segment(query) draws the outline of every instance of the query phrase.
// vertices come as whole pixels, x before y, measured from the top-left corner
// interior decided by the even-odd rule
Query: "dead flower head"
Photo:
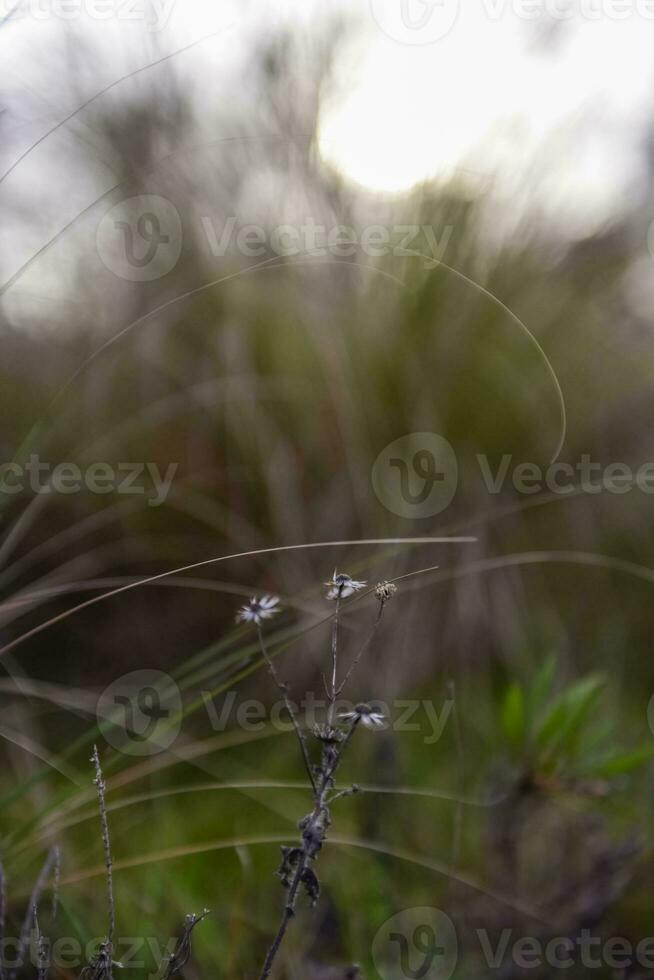
[[[339,717],[343,721],[355,724],[361,723],[366,727],[372,729],[383,727],[385,720],[384,714],[380,711],[376,710],[370,705],[366,703],[359,703],[350,711],[341,713]]]
[[[378,600],[383,603],[391,599],[397,592],[397,586],[391,582],[383,581],[376,585],[375,590],[375,595]]]

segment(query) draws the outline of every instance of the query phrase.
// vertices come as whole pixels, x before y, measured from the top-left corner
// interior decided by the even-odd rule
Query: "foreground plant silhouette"
[[[115,927],[115,906],[113,882],[113,862],[109,830],[106,800],[106,787],[97,746],[94,745],[91,760],[95,773],[94,784],[97,792],[105,868],[107,900],[108,928],[106,936],[81,972],[78,980],[113,980],[113,967],[123,967],[113,959]],[[159,973],[163,980],[168,980],[181,974],[191,955],[191,937],[194,929],[210,912],[205,908],[200,915],[190,914],[186,916],[182,932],[172,953],[165,956],[159,968]],[[43,952],[37,925],[38,955],[38,980],[46,980],[49,966],[46,956]],[[33,916],[36,922],[36,909]]]
[[[313,807],[298,823],[301,834],[298,846],[282,848],[282,861],[277,873],[285,889],[285,902],[279,927],[266,956],[259,980],[267,980],[295,909],[299,893],[304,889],[313,907],[319,898],[320,882],[313,865],[326,838],[331,821],[331,805],[338,799],[357,792],[356,784],[337,791],[335,777],[345,751],[359,724],[372,728],[381,726],[385,719],[368,704],[360,703],[337,716],[336,705],[359,662],[371,643],[382,616],[386,604],[396,591],[396,586],[388,582],[379,583],[374,591],[378,604],[377,613],[369,634],[340,681],[338,667],[339,641],[339,615],[341,602],[364,587],[366,583],[353,580],[349,575],[335,571],[332,580],[327,583],[327,598],[335,602],[332,630],[330,679],[323,678],[327,700],[326,723],[314,727],[311,734],[320,747],[319,762],[312,763],[306,736],[289,698],[288,686],[279,676],[265,645],[262,623],[278,611],[279,598],[271,596],[253,599],[238,612],[237,620],[256,625],[261,653],[273,680],[281,693],[298,741],[312,793]]]

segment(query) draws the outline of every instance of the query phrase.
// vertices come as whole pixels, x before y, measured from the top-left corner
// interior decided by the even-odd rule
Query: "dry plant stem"
[[[10,974],[12,978],[16,976],[23,963],[23,958],[28,942],[33,919],[33,910],[38,904],[49,877],[59,858],[59,849],[55,846],[50,850],[35,882],[32,890],[22,926],[15,961],[17,966]]]
[[[362,645],[358,653],[348,669],[343,680],[335,692],[337,697],[341,694],[348,682],[353,672],[358,665],[363,655],[371,644],[383,613],[385,602],[381,601],[379,607],[376,617],[370,632],[367,638]]]
[[[298,741],[307,773],[314,793],[317,789],[314,775],[306,744],[306,740],[289,699],[287,685],[279,677],[272,661],[268,654],[264,641],[260,624],[257,624],[257,629],[260,648],[262,655],[273,680],[282,695],[286,709],[291,719]]]
[[[102,773],[97,746],[94,746],[92,761],[94,765],[96,774],[94,782],[96,786],[100,815],[102,840],[103,844],[106,873],[107,901],[108,911],[108,932],[107,939],[110,949],[112,949],[115,929],[115,908],[113,886],[112,858],[109,833],[105,794],[106,785]]]
[[[59,846],[55,846],[55,861],[53,873],[52,898],[51,909],[51,924],[55,923],[57,917],[59,901],[59,895],[61,872],[61,850]]]
[[[304,853],[298,862],[296,871],[287,893],[286,903],[278,931],[268,951],[260,976],[260,980],[266,980],[270,975],[274,961],[287,929],[290,920],[294,914],[295,905],[302,875],[306,867],[307,859]]]
[[[268,980],[276,955],[280,947],[289,923],[295,912],[295,905],[304,874],[310,863],[316,856],[324,841],[329,823],[328,794],[344,751],[360,719],[356,718],[352,722],[344,738],[337,746],[325,745],[319,783],[315,791],[313,811],[301,823],[303,832],[300,847],[301,852],[292,878],[287,889],[285,906],[277,933],[268,951],[259,980]]]
[[[33,919],[36,942],[37,970],[37,980],[46,980],[49,971],[48,942],[41,934],[38,919],[38,911],[36,905],[33,908]]]
[[[335,599],[335,609],[332,630],[332,641],[331,645],[332,659],[332,673],[331,686],[328,692],[329,704],[327,719],[328,728],[332,726],[333,722],[337,692],[336,690],[337,676],[338,644],[338,624],[340,601],[340,596]]]
[[[4,870],[3,866],[0,862],[0,944],[4,939],[4,935],[6,911],[6,890]],[[5,980],[4,961],[4,957],[0,957],[0,980]]]
[[[173,953],[170,954],[165,964],[162,980],[172,980],[173,976],[181,975],[191,956],[191,939],[193,931],[196,925],[203,921],[209,913],[209,909],[204,909],[200,915],[192,914],[186,916],[183,930],[181,935],[178,939]]]
[[[339,799],[353,795],[361,791],[359,786],[353,785],[336,793],[331,797],[329,798],[328,803],[330,806]]]

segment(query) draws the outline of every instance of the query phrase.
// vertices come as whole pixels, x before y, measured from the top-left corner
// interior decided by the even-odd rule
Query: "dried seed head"
[[[375,596],[380,602],[384,603],[392,598],[397,592],[397,586],[391,582],[385,581],[381,581],[375,588]]]
[[[345,737],[342,732],[328,725],[315,725],[312,730],[314,737],[325,745],[335,745],[341,742]]]

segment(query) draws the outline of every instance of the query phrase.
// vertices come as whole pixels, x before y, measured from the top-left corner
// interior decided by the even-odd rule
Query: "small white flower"
[[[361,703],[355,706],[352,712],[343,712],[338,717],[343,721],[351,723],[360,722],[366,727],[372,729],[383,727],[386,719],[382,712],[374,710],[369,704]]]
[[[264,620],[269,618],[280,610],[277,607],[280,600],[275,596],[265,595],[259,599],[252,597],[248,603],[239,609],[236,618],[236,622],[252,622],[258,625]]]
[[[354,580],[346,573],[339,573],[335,570],[331,581],[324,583],[328,589],[327,598],[334,600],[348,597],[366,586],[366,582]]]

